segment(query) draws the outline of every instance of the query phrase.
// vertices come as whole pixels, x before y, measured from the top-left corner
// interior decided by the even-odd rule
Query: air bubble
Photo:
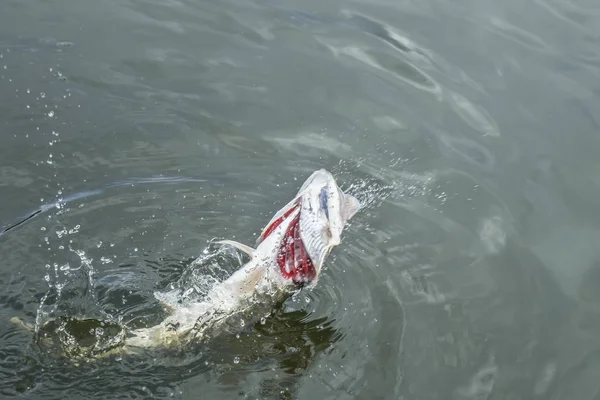
[[[238,364],[240,361],[240,359],[237,355],[233,360],[234,364]]]

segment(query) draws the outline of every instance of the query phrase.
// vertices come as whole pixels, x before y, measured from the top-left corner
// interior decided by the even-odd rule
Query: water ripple
[[[414,57],[418,57],[431,65],[431,57],[429,53],[410,40],[409,38],[401,34],[391,27],[387,25],[366,16],[346,10],[342,10],[341,14],[348,19],[351,24],[364,32],[374,36],[389,44],[394,48],[404,53],[409,54]]]
[[[442,153],[447,155],[451,158],[456,158],[457,155],[461,160],[485,169],[487,171],[493,171],[497,163],[496,158],[493,153],[484,146],[471,139],[454,136],[439,131],[435,133]]]
[[[591,5],[585,6],[578,4],[575,2],[569,2],[562,0],[533,0],[533,2],[558,19],[569,24],[570,25],[579,29],[585,28],[588,23],[594,24],[597,20],[597,17],[600,16],[600,9]]]
[[[439,95],[440,89],[437,83],[423,71],[412,64],[397,57],[381,52],[368,49],[364,49],[356,46],[335,46],[327,43],[327,45],[336,57],[343,55],[349,56],[377,70],[383,71],[418,89],[424,90]]]
[[[357,30],[377,39],[388,46],[388,50],[382,46],[370,48],[362,45],[335,40],[331,37],[317,36],[316,39],[328,48],[338,58],[342,55],[348,56],[378,70],[383,71],[394,77],[419,89],[434,93],[439,96],[440,89],[438,83],[425,72],[424,68],[433,69],[432,55],[391,27],[366,16],[347,10],[342,10],[341,14],[344,18],[340,21],[336,21],[338,25],[347,25],[353,29]]]
[[[486,28],[507,38],[523,46],[535,51],[546,53],[553,52],[553,49],[540,38],[532,33],[517,27],[502,19],[495,17],[490,19],[490,23],[484,25]]]
[[[495,121],[483,107],[476,105],[460,94],[455,92],[447,91],[448,95],[448,102],[452,108],[461,118],[468,125],[475,130],[480,132],[485,136],[491,136],[495,137],[500,136],[500,131]]]

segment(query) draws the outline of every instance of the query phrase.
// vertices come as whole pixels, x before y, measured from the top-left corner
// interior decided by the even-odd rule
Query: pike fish
[[[316,285],[327,257],[335,246],[339,245],[344,227],[360,208],[360,203],[355,197],[342,191],[329,171],[321,169],[314,172],[301,187],[294,198],[273,216],[261,233],[254,248],[231,240],[222,240],[219,244],[232,246],[250,255],[250,260],[227,279],[213,286],[203,300],[172,309],[172,313],[157,326],[130,331],[123,343],[126,348],[168,347],[173,344],[200,340],[217,332],[219,327],[235,316],[245,315],[258,304],[268,306],[284,299],[303,287]]]
[[[321,169],[314,172],[303,184],[293,199],[274,215],[258,237],[255,248],[230,240],[223,240],[218,243],[239,249],[250,257],[249,261],[225,280],[214,285],[202,300],[174,306],[157,297],[171,313],[160,323],[151,327],[132,329],[113,323],[90,319],[58,318],[43,325],[38,331],[38,344],[44,343],[44,347],[52,349],[57,343],[68,358],[104,356],[115,353],[135,353],[139,350],[157,348],[168,348],[201,342],[230,328],[233,321],[260,319],[277,303],[284,300],[303,287],[314,287],[317,283],[327,257],[335,246],[340,245],[342,233],[347,223],[361,207],[356,197],[342,191],[329,171]],[[89,338],[89,332],[98,331],[97,327],[102,327],[103,336]],[[35,330],[16,317],[12,321],[30,330]]]

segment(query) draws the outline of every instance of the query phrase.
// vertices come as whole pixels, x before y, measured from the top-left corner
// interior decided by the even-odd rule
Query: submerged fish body
[[[330,172],[322,169],[314,172],[304,183],[292,201],[276,213],[260,234],[256,249],[233,241],[225,240],[220,244],[233,246],[250,255],[251,260],[224,281],[215,285],[202,301],[173,309],[171,315],[156,326],[131,331],[123,343],[126,348],[166,346],[198,341],[213,335],[235,318],[261,318],[260,310],[282,300],[303,286],[314,286],[317,282],[327,256],[334,247],[340,244],[342,232],[347,222],[358,210],[360,205],[357,199],[341,190]]]

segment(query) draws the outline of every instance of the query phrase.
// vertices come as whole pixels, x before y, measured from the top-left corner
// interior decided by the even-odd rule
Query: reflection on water
[[[276,370],[283,372],[263,380],[243,394],[249,397],[269,398],[273,396],[280,396],[284,398],[295,398],[304,373],[313,366],[320,355],[331,349],[333,345],[341,339],[342,334],[333,327],[333,322],[326,317],[314,318],[305,310],[285,310],[281,308],[275,310],[272,316],[260,322],[248,333],[234,337],[230,336],[211,346],[209,358],[216,364],[225,360],[235,365],[218,377],[219,382],[230,391],[239,392],[240,380],[250,372]]]
[[[54,390],[70,388],[73,379],[77,379],[78,387],[72,393],[86,397],[99,390],[121,390],[120,395],[134,395],[141,390],[150,393],[157,393],[169,387],[172,395],[177,391],[177,383],[199,373],[213,372],[220,386],[226,391],[239,392],[239,383],[246,375],[277,370],[282,371],[283,375],[276,374],[261,381],[255,389],[257,396],[283,396],[289,399],[296,395],[302,374],[312,366],[316,359],[342,338],[343,334],[333,327],[333,321],[326,317],[312,317],[310,312],[281,304],[273,310],[270,316],[233,334],[220,335],[199,347],[180,350],[161,351],[132,354],[112,353],[108,350],[118,348],[123,328],[117,323],[94,319],[78,320],[67,317],[54,318],[43,324],[35,335],[35,345],[28,348],[27,355],[14,360],[15,368],[3,390],[8,396],[11,391],[26,392],[41,386],[51,385]],[[126,380],[117,383],[109,378],[114,373],[120,374],[127,370]],[[98,382],[97,373],[99,369],[108,369],[109,375]],[[54,375],[48,376],[40,372],[51,368]],[[118,389],[123,385],[130,386],[127,382],[135,383],[131,389]]]

